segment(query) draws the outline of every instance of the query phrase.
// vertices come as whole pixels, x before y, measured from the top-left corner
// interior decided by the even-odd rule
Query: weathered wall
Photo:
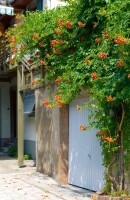
[[[69,143],[69,106],[65,106],[61,109],[59,109],[60,113],[60,150],[59,167],[60,180],[61,184],[62,182],[64,183],[68,182],[68,159]]]
[[[52,177],[59,182],[67,182],[68,160],[68,108],[67,106],[62,109],[57,108],[49,109],[46,106],[42,105],[43,98],[44,99],[49,99],[50,95],[54,93],[54,87],[53,85],[50,92],[47,87],[45,88],[36,89],[35,93],[36,109],[35,114],[36,122],[35,120],[36,130],[36,150],[37,170]]]

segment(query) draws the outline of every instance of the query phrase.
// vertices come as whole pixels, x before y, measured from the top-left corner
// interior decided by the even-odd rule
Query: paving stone
[[[18,168],[16,160],[13,160],[8,157],[0,158],[0,200],[88,200],[92,199],[90,197],[92,193],[91,191],[86,190],[68,185],[60,185],[56,183],[53,179],[47,176],[37,172],[35,167],[32,167],[33,165],[26,166],[25,168]]]

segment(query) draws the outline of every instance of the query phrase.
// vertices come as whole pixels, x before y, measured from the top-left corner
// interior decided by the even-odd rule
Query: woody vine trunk
[[[119,135],[120,145],[119,160],[119,186],[120,190],[124,190],[125,175],[124,170],[124,166],[125,168],[124,163],[124,139],[123,135],[124,133],[122,127],[124,119],[124,107],[122,102],[121,107],[121,111],[122,109],[121,116],[121,120],[119,128]]]

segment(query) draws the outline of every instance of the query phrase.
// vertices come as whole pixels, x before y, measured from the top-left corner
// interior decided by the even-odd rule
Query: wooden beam
[[[20,71],[21,66],[18,66],[17,69],[17,125],[18,141],[18,165],[21,167],[25,166],[24,165],[24,161],[23,157],[24,153],[24,109],[23,96],[23,92],[20,91],[21,86],[22,82],[22,76],[21,69]]]
[[[31,89],[31,84],[27,84],[25,85],[20,87],[20,91],[26,92],[24,91],[30,91]]]

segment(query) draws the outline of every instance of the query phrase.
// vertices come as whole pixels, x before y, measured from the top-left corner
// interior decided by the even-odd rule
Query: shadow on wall
[[[47,88],[43,88],[41,89],[37,89],[35,93],[36,101],[36,116],[35,114],[36,120],[36,128],[37,154],[37,169],[38,171],[50,176],[54,178],[55,180],[60,181],[61,173],[64,174],[61,172],[67,173],[66,167],[68,162],[66,159],[66,153],[67,149],[66,144],[62,141],[62,135],[64,128],[60,126],[60,120],[61,118],[60,113],[60,109],[58,108],[49,109],[41,104],[43,99],[48,99],[50,95],[48,92]],[[54,90],[53,86],[52,89],[51,93],[53,94]]]

